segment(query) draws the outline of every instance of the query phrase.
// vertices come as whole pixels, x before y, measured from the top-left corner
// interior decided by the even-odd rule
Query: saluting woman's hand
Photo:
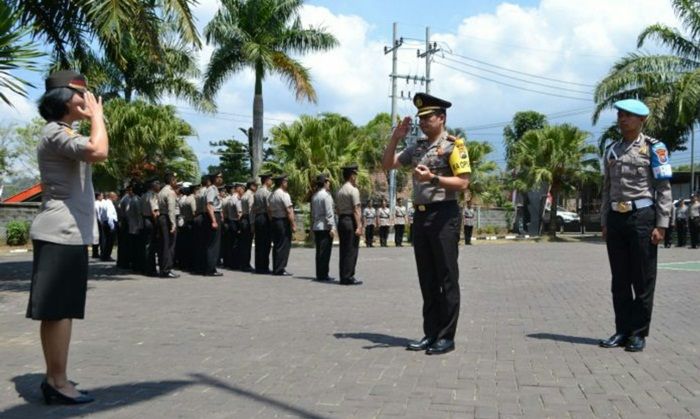
[[[78,107],[78,111],[83,115],[85,119],[90,119],[94,120],[97,119],[101,120],[103,117],[103,112],[102,97],[97,98],[89,91],[84,93],[83,97],[84,99],[84,104],[82,107]]]

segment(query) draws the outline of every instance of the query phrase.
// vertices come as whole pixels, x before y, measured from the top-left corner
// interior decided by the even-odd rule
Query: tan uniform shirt
[[[266,214],[268,207],[268,200],[271,194],[270,190],[266,186],[262,185],[254,194],[253,211],[254,215],[261,214]]]
[[[268,202],[271,218],[288,218],[288,208],[292,207],[292,203],[290,195],[285,191],[278,187],[270,196]]]
[[[177,219],[176,221],[177,198],[176,194],[170,185],[165,185],[158,194],[158,206],[160,215],[167,215],[173,225],[176,225]]]
[[[360,194],[358,189],[349,182],[345,182],[341,188],[338,191],[336,195],[336,207],[339,215],[353,215],[356,206],[360,204]]]
[[[390,224],[390,208],[382,208],[380,207],[377,211],[378,222],[379,226],[389,226]]]
[[[601,226],[606,226],[607,217],[611,209],[611,203],[637,200],[647,198],[655,201],[656,217],[656,226],[666,228],[669,224],[672,203],[671,188],[669,179],[659,180],[654,178],[651,166],[651,146],[646,135],[642,134],[633,142],[618,141],[609,146],[604,156],[604,176],[601,211]]]

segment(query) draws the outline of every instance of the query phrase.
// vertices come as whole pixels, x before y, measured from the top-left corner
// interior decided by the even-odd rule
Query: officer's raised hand
[[[395,129],[392,134],[392,139],[397,141],[405,138],[409,131],[411,125],[412,119],[409,115],[403,118],[403,119]]]
[[[426,165],[418,164],[414,170],[414,177],[419,181],[423,182],[427,182],[431,180],[433,175],[429,168]]]

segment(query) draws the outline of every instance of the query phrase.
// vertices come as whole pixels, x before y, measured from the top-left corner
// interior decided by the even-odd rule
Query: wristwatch
[[[433,175],[433,176],[430,181],[430,184],[434,186],[439,186],[439,182],[440,180],[438,175]]]

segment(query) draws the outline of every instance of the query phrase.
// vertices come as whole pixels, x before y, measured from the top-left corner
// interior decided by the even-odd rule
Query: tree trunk
[[[558,230],[557,225],[557,212],[558,206],[557,202],[558,198],[559,188],[557,184],[553,184],[550,193],[552,197],[552,203],[550,209],[550,218],[549,223],[548,232],[550,236],[555,237]]]
[[[251,168],[253,177],[257,178],[260,173],[262,161],[263,133],[263,107],[262,84],[262,64],[257,64],[256,69],[255,94],[254,98],[253,111],[252,157]]]

